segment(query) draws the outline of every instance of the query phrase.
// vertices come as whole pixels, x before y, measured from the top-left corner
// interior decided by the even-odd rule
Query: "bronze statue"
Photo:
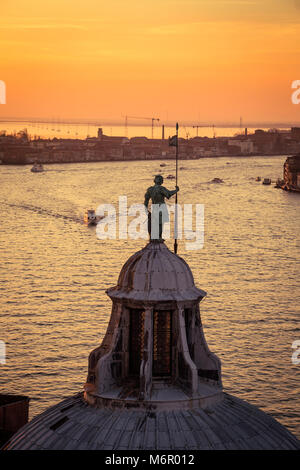
[[[169,217],[167,205],[165,203],[165,198],[168,199],[179,191],[179,187],[177,185],[175,190],[169,190],[162,185],[163,181],[163,177],[160,175],[156,175],[154,179],[155,185],[148,188],[146,192],[145,197],[144,203],[148,217],[148,231],[151,239],[161,239],[163,230],[163,224],[169,221]],[[150,199],[152,203],[152,213],[149,211],[148,206]]]

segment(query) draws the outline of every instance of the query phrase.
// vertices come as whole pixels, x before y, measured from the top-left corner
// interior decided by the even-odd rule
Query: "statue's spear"
[[[177,250],[178,246],[177,241],[178,233],[178,219],[177,206],[178,196],[178,192],[176,192],[175,199],[175,222],[174,239],[175,237],[174,244],[174,253],[177,254]],[[177,190],[178,182],[178,132],[179,126],[177,122],[176,125],[176,188]]]
[[[176,192],[175,199],[175,203],[174,224],[174,253],[177,254],[178,242],[177,244],[178,230],[178,213],[177,206],[178,196],[178,192]],[[176,135],[173,135],[175,136],[169,138],[169,145],[172,146],[176,146],[176,189],[178,185],[178,132],[179,126],[177,122],[176,124]]]

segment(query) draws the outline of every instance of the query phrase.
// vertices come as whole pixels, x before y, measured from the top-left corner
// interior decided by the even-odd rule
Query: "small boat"
[[[43,165],[40,163],[36,163],[36,161],[31,169],[31,172],[37,173],[38,172],[43,172],[44,170]]]
[[[165,178],[170,179],[175,179],[175,176],[174,176],[170,174]]]
[[[259,182],[261,181],[261,177],[257,176],[259,177],[256,177],[256,181]]]
[[[161,163],[160,166],[161,167],[165,167],[167,165],[165,163]]]
[[[263,182],[261,183],[264,185],[270,185],[271,183],[271,179],[269,178],[264,178]]]
[[[284,180],[279,178],[278,178],[276,182],[274,187],[277,188],[282,188],[284,185]]]
[[[101,218],[96,215],[95,210],[91,209],[92,210],[87,210],[84,215],[84,223],[87,225],[97,225],[98,221],[99,222],[100,219]]]
[[[211,183],[224,183],[224,181],[220,178],[215,177],[212,181],[211,179]]]

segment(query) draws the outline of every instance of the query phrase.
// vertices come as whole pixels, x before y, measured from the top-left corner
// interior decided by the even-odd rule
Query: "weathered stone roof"
[[[111,288],[107,290],[107,294],[113,299],[143,301],[174,301],[199,300],[205,296],[206,292],[195,287],[193,275],[188,265],[182,258],[170,251],[163,242],[155,242],[151,241],[141,250],[132,255],[124,265],[120,273],[117,286]]]
[[[124,409],[96,408],[89,406],[82,398],[82,394],[77,394],[48,409],[36,417],[17,432],[5,447],[9,450],[40,449],[54,450],[75,449],[91,450],[96,449],[112,450],[157,449],[167,450],[178,449],[187,449],[191,450],[202,449],[300,449],[300,443],[295,437],[273,418],[252,405],[231,395],[225,394],[224,400],[210,409],[154,411]]]

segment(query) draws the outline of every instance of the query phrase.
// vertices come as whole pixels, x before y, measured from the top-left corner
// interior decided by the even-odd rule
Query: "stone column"
[[[139,400],[145,400],[150,399],[152,386],[152,375],[153,341],[153,309],[148,307],[145,310],[144,335],[144,342],[143,357],[141,362],[140,371],[140,393]]]
[[[217,355],[211,352],[206,341],[201,321],[199,305],[196,310],[195,321],[195,334],[194,353],[194,357],[193,359],[197,367],[199,379],[202,383],[204,381],[222,388],[221,369],[221,362]]]
[[[109,351],[99,359],[96,368],[96,392],[101,393],[114,387],[121,378],[122,374],[122,362],[121,358],[122,352],[122,329],[120,323],[122,308],[122,304],[119,303],[114,306],[116,308],[115,315],[116,316],[115,329],[110,331],[111,339]],[[114,325],[108,325],[111,327]]]
[[[129,347],[130,327],[130,311],[128,307],[123,306],[122,315],[123,340],[123,348],[122,346],[123,354],[123,359],[122,378],[125,379],[129,374]]]
[[[100,359],[105,355],[112,349],[114,342],[114,335],[116,331],[120,326],[122,308],[120,303],[114,302],[112,308],[110,319],[105,335],[100,346],[99,346],[92,351],[89,356],[88,372],[87,383],[95,384],[96,378],[96,371],[97,365]]]
[[[184,307],[178,304],[178,342],[177,346],[178,364],[178,378],[184,386],[192,395],[192,396],[196,394],[198,389],[198,373],[197,368],[195,364],[192,360],[190,356],[187,340],[186,333],[185,319],[184,312]]]

